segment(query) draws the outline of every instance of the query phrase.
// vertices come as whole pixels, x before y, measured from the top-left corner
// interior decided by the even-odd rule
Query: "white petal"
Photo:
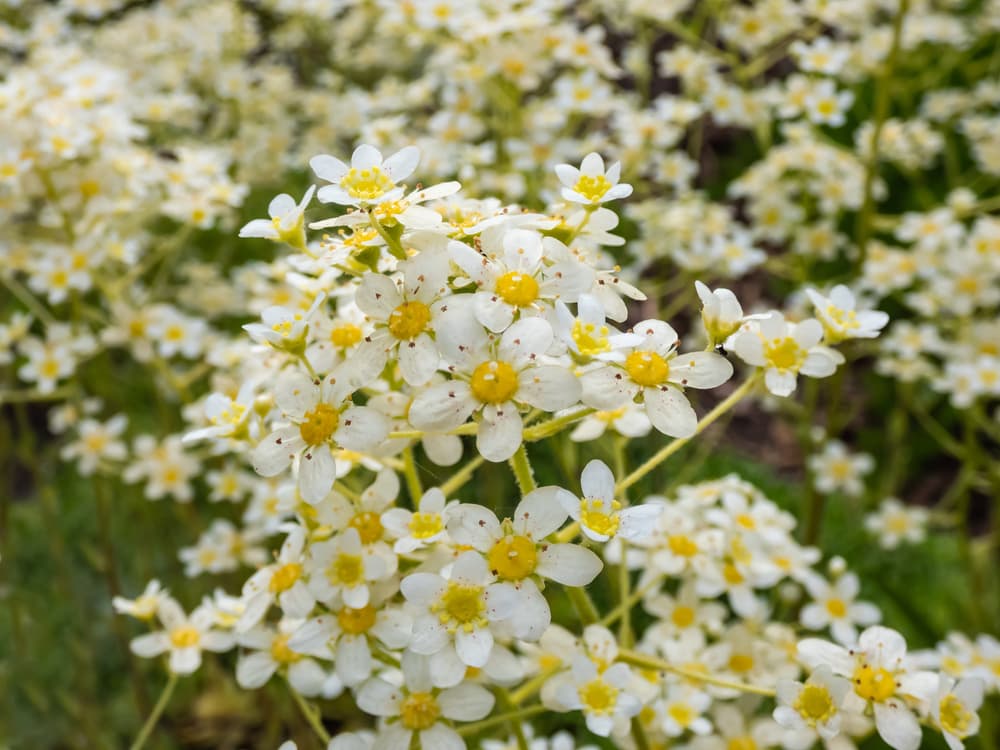
[[[670,380],[683,386],[701,389],[716,387],[729,380],[733,373],[733,366],[725,357],[713,352],[693,352],[679,355],[670,362]]]
[[[456,721],[476,721],[488,715],[492,709],[495,701],[494,696],[486,689],[473,683],[442,691],[438,698],[442,713],[446,718]]]
[[[551,544],[540,553],[536,570],[537,574],[567,586],[584,586],[590,583],[601,571],[603,564],[595,554],[586,548],[572,544]]]
[[[581,385],[575,375],[564,367],[556,365],[544,365],[525,369],[519,376],[519,385],[516,398],[545,411],[553,412],[570,407],[578,402],[581,394]]]
[[[420,159],[420,149],[412,145],[403,148],[385,160],[382,168],[395,183],[403,180],[410,176],[416,168]]]
[[[901,701],[893,699],[887,702],[874,704],[876,727],[881,738],[889,745],[896,750],[917,750],[921,743],[922,735],[920,725],[916,717],[912,712],[902,705]]]
[[[479,426],[476,443],[478,451],[487,461],[498,462],[506,461],[513,455],[521,444],[523,435],[523,424],[522,419],[513,403],[509,402],[494,410],[484,410],[483,419]]]
[[[320,445],[307,449],[303,455],[299,465],[298,487],[303,499],[311,505],[315,505],[323,500],[329,493],[336,478],[336,463],[326,445]]]
[[[359,684],[370,676],[372,671],[372,656],[365,635],[343,635],[339,641],[336,653],[335,665],[336,673],[347,687],[353,687]]]
[[[257,445],[252,454],[251,459],[255,471],[262,476],[267,477],[276,476],[287,468],[294,458],[295,454],[304,444],[300,436],[298,427],[285,427],[277,430],[266,437]]]
[[[364,406],[353,406],[344,411],[341,417],[340,426],[334,436],[337,442],[346,448],[353,450],[366,450],[376,447],[387,438],[391,426],[389,420],[385,415],[373,408]]]
[[[550,324],[543,318],[531,317],[522,319],[513,324],[506,330],[501,338],[499,349],[499,359],[512,364],[517,368],[522,367],[544,353],[551,347],[553,339],[553,332]]]
[[[462,381],[450,381],[421,391],[413,401],[408,416],[410,422],[416,429],[445,431],[457,427],[465,422],[478,405],[471,395],[469,385]]]
[[[594,459],[587,463],[581,475],[581,486],[584,497],[591,498],[598,498],[606,500],[613,500],[615,496],[615,478],[608,466],[602,461]]]
[[[527,494],[517,506],[512,517],[515,533],[529,535],[532,539],[540,541],[558,529],[567,519],[566,503],[578,502],[571,492],[556,486],[547,486],[535,490]]]
[[[645,388],[643,392],[647,413],[654,427],[661,432],[674,438],[685,438],[694,435],[697,428],[697,416],[687,399],[678,389],[668,386],[657,388]]]
[[[243,657],[237,662],[236,677],[239,686],[245,689],[255,689],[264,685],[271,677],[277,669],[277,664],[268,652],[255,652]]]
[[[478,668],[485,666],[493,646],[493,636],[489,628],[476,628],[469,632],[461,628],[456,631],[455,637],[457,653],[462,662],[468,666]]]
[[[375,716],[395,716],[399,714],[399,706],[402,700],[402,693],[400,689],[380,679],[375,678],[369,680],[363,684],[356,694],[356,701],[359,708],[366,713]]]

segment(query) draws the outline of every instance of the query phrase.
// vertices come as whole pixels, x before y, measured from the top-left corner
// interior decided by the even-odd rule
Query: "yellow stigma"
[[[310,446],[319,445],[329,440],[339,425],[340,417],[339,412],[331,406],[325,403],[318,403],[315,408],[305,413],[303,422],[299,425],[301,438]]]
[[[667,379],[670,369],[668,363],[657,353],[650,351],[635,351],[628,355],[625,362],[625,369],[634,382],[642,386],[653,387],[660,385]]]
[[[609,328],[603,325],[599,327],[592,323],[584,323],[579,320],[575,320],[571,332],[573,340],[581,354],[585,356],[594,356],[609,351],[611,347],[608,338]]]
[[[835,618],[843,618],[847,613],[847,607],[843,600],[836,598],[832,598],[826,601],[826,609],[831,616]]]
[[[374,624],[376,620],[376,611],[370,604],[360,609],[343,608],[337,615],[338,622],[343,631],[348,634],[355,635],[367,632]]]
[[[617,532],[620,521],[617,512],[621,506],[618,501],[612,501],[610,514],[603,512],[604,504],[601,499],[592,499],[582,498],[580,504],[580,523],[585,527],[599,534],[612,538]]]
[[[863,664],[854,671],[853,680],[856,693],[864,699],[879,702],[887,700],[895,693],[896,687],[894,675],[884,668],[875,668],[867,664]]]
[[[699,550],[697,543],[687,536],[682,534],[670,535],[668,539],[668,546],[671,552],[676,555],[689,558],[697,554]]]
[[[502,579],[509,580],[520,580],[532,574],[537,566],[537,549],[533,540],[524,535],[508,535],[496,542],[488,552],[487,561],[492,571]]]
[[[327,578],[334,584],[344,585],[349,587],[361,583],[363,579],[363,563],[361,555],[355,555],[340,553],[331,563],[327,569]]]
[[[351,168],[341,180],[339,185],[352,197],[364,201],[370,201],[378,198],[395,188],[395,184],[387,174],[378,166],[374,166],[365,169]]]
[[[673,624],[680,628],[686,628],[691,626],[695,620],[696,614],[694,608],[684,605],[677,605],[671,613],[671,620]]]
[[[418,301],[410,301],[402,304],[395,308],[388,318],[388,327],[393,336],[400,340],[409,340],[414,338],[424,331],[431,317],[431,313],[428,306]]]
[[[483,598],[483,587],[471,584],[466,584],[450,581],[445,591],[437,602],[432,605],[431,610],[438,613],[440,621],[447,626],[452,632],[460,626],[469,633],[477,627],[484,627],[487,622],[484,615],[486,607]]]
[[[754,665],[753,657],[747,654],[741,654],[735,653],[730,656],[728,665],[731,670],[738,673],[746,673],[752,670]]]
[[[618,689],[598,677],[578,687],[578,694],[586,712],[598,714],[608,714],[613,712],[617,701]]]
[[[173,629],[169,635],[170,641],[173,647],[178,648],[187,648],[196,646],[200,641],[200,632],[192,626],[187,625]]]
[[[431,692],[413,692],[402,703],[400,709],[401,724],[409,730],[418,731],[429,729],[439,718],[441,711],[436,699]]]
[[[939,724],[944,731],[959,738],[964,738],[970,734],[970,726],[973,720],[973,714],[954,694],[948,694],[941,699],[939,706]]]
[[[272,593],[280,593],[289,590],[301,576],[303,571],[302,564],[291,562],[283,565],[275,570],[270,578],[269,589]]]
[[[289,664],[299,661],[303,656],[293,651],[288,647],[289,635],[278,635],[272,641],[270,649],[271,656],[274,661],[280,664]]]
[[[517,373],[511,365],[502,361],[488,361],[477,366],[473,373],[471,381],[471,390],[474,397],[482,402],[492,404],[499,404],[509,401],[516,391],[518,387]]]
[[[528,306],[538,298],[539,286],[536,280],[530,275],[519,272],[508,272],[497,279],[495,289],[496,294],[508,304],[518,307]]]
[[[730,738],[727,744],[727,750],[757,750],[757,745],[751,736],[745,735]]]
[[[786,337],[785,338],[766,341],[764,345],[765,358],[768,365],[777,369],[797,371],[804,362],[807,352],[800,347],[793,337]]]
[[[408,526],[412,536],[416,539],[424,540],[432,537],[440,533],[443,529],[443,523],[440,514],[417,512],[412,516]]]
[[[731,563],[726,563],[723,567],[723,576],[726,582],[732,585],[740,585],[744,580],[743,576],[736,567],[736,566]]]
[[[345,323],[333,328],[330,333],[330,340],[337,348],[348,348],[355,345],[360,342],[363,337],[363,331],[359,326],[349,323]]]
[[[668,715],[679,725],[685,728],[693,722],[696,717],[695,713],[689,705],[685,703],[673,703],[667,710]]]
[[[799,713],[809,726],[825,722],[834,716],[837,710],[828,688],[821,684],[806,684],[792,704],[792,708]]]
[[[347,524],[358,531],[362,544],[368,545],[374,543],[382,538],[384,529],[378,514],[370,512],[357,513]]]
[[[581,175],[572,189],[593,203],[596,203],[611,189],[612,185],[608,179],[602,174],[594,176]]]

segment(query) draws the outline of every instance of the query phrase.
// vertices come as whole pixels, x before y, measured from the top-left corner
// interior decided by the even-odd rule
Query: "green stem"
[[[667,672],[683,677],[693,681],[769,697],[773,697],[776,693],[773,689],[755,685],[713,677],[695,670],[677,667],[663,660],[644,654],[625,649],[621,649],[618,656],[621,661],[641,668]]]
[[[509,462],[516,479],[522,495],[523,496],[535,490],[537,486],[532,468],[526,452],[523,442],[511,458]]]
[[[391,254],[399,260],[406,260],[408,256],[404,248],[398,238],[392,236],[383,226],[375,215],[373,211],[369,208],[368,213],[371,224],[386,243]]]
[[[585,590],[579,587],[565,587],[566,593],[580,617],[581,623],[585,626],[598,622],[599,617],[597,610],[593,602]]]
[[[306,701],[290,684],[289,691],[304,717],[319,739],[324,743],[324,747],[331,741],[331,737],[323,725],[318,712],[314,712],[312,708]]]
[[[457,728],[456,731],[459,735],[465,737],[477,734],[481,731],[515,720],[521,720],[548,711],[546,707],[539,704],[536,704],[510,712],[493,716],[487,719],[467,724]]]
[[[159,720],[169,701],[175,688],[179,678],[178,674],[171,672],[167,682],[158,700],[136,739],[130,747],[130,750],[140,750],[145,744]]]
[[[415,509],[423,495],[423,490],[415,462],[412,447],[408,445],[403,451],[404,471],[404,475],[413,506]]]
[[[513,717],[509,722],[510,728],[515,738],[518,750],[529,750],[529,746],[521,724],[521,720]],[[513,713],[517,710],[517,706],[513,701],[509,692],[502,688],[498,688],[497,693],[499,702],[506,712]]]
[[[585,407],[530,427],[524,431],[524,440],[527,442],[535,442],[560,432],[563,428],[578,421],[595,412],[595,409]]]
[[[722,402],[721,402],[700,420],[693,434],[685,438],[677,438],[663,448],[618,483],[616,487],[616,492],[621,492],[632,486],[703,431],[737,403],[753,389],[760,377],[760,371],[758,370]]]
[[[474,473],[484,462],[483,456],[478,456],[467,463],[446,481],[439,486],[441,490],[447,498],[469,481]]]
[[[873,128],[871,137],[870,152],[866,161],[862,203],[858,220],[856,241],[858,246],[857,266],[860,268],[865,261],[872,227],[872,217],[874,209],[874,188],[879,159],[879,143],[882,130],[888,115],[892,76],[901,44],[903,21],[909,7],[909,0],[899,0],[899,8],[893,20],[891,45],[886,59],[875,82],[875,98],[873,108]]]

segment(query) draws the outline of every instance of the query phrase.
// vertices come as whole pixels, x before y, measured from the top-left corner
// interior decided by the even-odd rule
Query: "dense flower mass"
[[[143,747],[160,725],[182,746],[315,747],[343,750],[570,750],[590,747],[797,750],[875,742],[915,750],[934,733],[953,750],[997,729],[1000,645],[996,637],[1000,398],[1000,2],[867,1],[379,0],[133,3],[122,0],[25,1],[0,12],[0,414],[0,465],[11,482],[0,508],[0,544],[12,614],[0,637],[9,643],[16,728],[32,746]],[[64,637],[62,628],[98,598],[100,614]]]

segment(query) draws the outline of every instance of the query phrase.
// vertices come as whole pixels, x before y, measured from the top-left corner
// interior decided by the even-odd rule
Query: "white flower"
[[[373,205],[398,199],[404,194],[404,188],[397,183],[407,178],[415,169],[420,159],[420,150],[414,146],[405,147],[383,161],[381,153],[371,145],[362,144],[352,154],[350,167],[331,155],[318,155],[310,159],[310,166],[318,177],[332,184],[321,187],[317,196],[321,202],[357,206]]]
[[[497,343],[489,337],[473,316],[453,305],[444,315],[438,327],[438,344],[447,360],[454,363],[454,370],[466,380],[452,380],[429,388],[416,395],[408,417],[415,428],[442,431],[453,429],[464,423],[473,412],[481,410],[482,416],[477,433],[477,447],[485,459],[496,462],[508,460],[522,443],[523,424],[519,409],[521,403],[550,412],[570,407],[579,400],[580,384],[568,369],[559,365],[538,364],[538,358],[550,348],[553,338],[551,326],[542,318],[523,318],[509,327]]]
[[[925,508],[905,505],[896,498],[886,498],[881,503],[877,511],[865,517],[864,525],[869,532],[877,535],[880,546],[884,549],[895,549],[903,542],[914,544],[924,541],[926,534],[926,527],[930,516]]]
[[[355,354],[353,364],[364,381],[378,377],[390,359],[397,363],[405,381],[414,387],[425,384],[438,368],[441,358],[432,336],[440,312],[446,308],[448,289],[447,280],[449,269],[447,256],[442,253],[422,253],[405,262],[403,284],[399,284],[383,274],[366,273],[356,293],[356,304],[374,324],[374,331],[366,337]]]
[[[263,310],[261,315],[263,323],[244,324],[243,328],[255,342],[269,345],[279,350],[301,354],[305,349],[306,337],[309,330],[309,321],[325,300],[325,294],[319,293],[305,313],[279,306],[272,306]]]
[[[436,573],[416,572],[402,579],[400,587],[402,594],[417,611],[410,648],[417,653],[432,657],[430,665],[437,685],[454,685],[460,681],[467,667],[484,667],[495,644],[491,623],[511,617],[515,612],[518,597],[511,587],[495,583],[485,561],[477,552],[469,551],[459,556],[453,565],[448,579]]]
[[[120,596],[113,597],[112,604],[117,613],[131,616],[141,620],[150,620],[156,615],[160,602],[169,595],[167,590],[163,588],[158,580],[153,579],[146,586],[142,594],[132,601]]]
[[[502,256],[490,257],[463,243],[455,241],[449,242],[448,251],[451,258],[478,287],[474,297],[474,314],[481,324],[491,331],[499,333],[508,328],[517,316],[542,314],[557,301],[575,302],[580,294],[592,288],[594,271],[567,253],[559,252],[565,249],[549,237],[546,242],[537,231],[515,228],[505,232],[502,237]]]
[[[587,728],[597,736],[608,737],[617,723],[621,724],[639,713],[642,707],[641,701],[627,690],[632,678],[632,673],[628,666],[619,662],[600,670],[595,662],[581,654],[574,658],[570,674],[556,677],[554,696],[561,710],[580,710],[584,713]]]
[[[873,604],[855,601],[860,589],[858,577],[851,572],[842,575],[832,584],[817,574],[807,575],[804,579],[805,587],[814,601],[803,608],[799,617],[803,626],[811,630],[822,630],[829,627],[835,640],[845,645],[851,645],[857,641],[857,630],[855,625],[868,626],[876,623],[882,618],[879,609]]]
[[[181,440],[185,443],[194,442],[204,439],[217,439],[228,438],[236,440],[249,435],[249,418],[253,414],[254,388],[252,384],[248,383],[241,387],[235,399],[223,393],[212,393],[204,401],[204,413],[209,426],[197,429],[185,434]]]
[[[373,447],[385,439],[389,431],[388,419],[373,408],[355,405],[347,398],[354,388],[349,377],[328,376],[319,384],[297,370],[282,377],[275,389],[275,400],[292,425],[279,428],[263,439],[253,451],[252,460],[256,472],[267,478],[279,474],[300,455],[297,482],[303,499],[312,505],[319,502],[330,492],[336,477],[336,464],[330,449],[339,446],[352,450],[365,450]]]
[[[585,586],[592,582],[603,567],[599,558],[590,550],[575,544],[548,542],[547,537],[557,531],[567,518],[566,505],[577,500],[567,490],[551,486],[537,489],[524,496],[515,509],[512,517],[501,522],[491,510],[476,504],[461,504],[449,513],[448,534],[456,544],[471,547],[483,554],[492,574],[498,578],[517,602],[517,618],[511,622],[516,637],[532,641],[538,639],[552,620],[547,600],[540,594],[538,583],[543,579],[553,580],[565,586]]]
[[[840,353],[820,344],[823,334],[823,327],[816,319],[809,319],[797,324],[787,322],[779,311],[772,311],[750,321],[727,341],[726,348],[735,353],[749,364],[765,368],[765,384],[771,393],[778,396],[788,396],[795,390],[798,372],[813,377],[825,377],[831,375],[844,360]]]
[[[282,621],[277,629],[261,626],[257,626],[237,637],[237,644],[251,651],[242,653],[236,667],[236,681],[243,689],[254,689],[262,687],[279,670],[283,671],[292,688],[304,696],[320,695],[327,674],[316,661],[290,648],[289,641],[293,627],[290,621]]]
[[[580,294],[577,303],[577,313],[575,317],[561,300],[556,302],[556,333],[576,356],[607,361],[622,361],[625,357],[620,350],[624,347],[632,346],[642,341],[642,337],[633,333],[622,333],[607,325],[604,307],[598,298],[590,294]]]
[[[410,641],[412,630],[412,618],[403,608],[386,606],[386,600],[397,593],[397,586],[378,585],[372,592],[372,599],[362,608],[352,608],[344,605],[332,612],[306,621],[292,635],[287,645],[295,651],[333,660],[336,676],[348,687],[355,687],[369,678],[378,664],[373,654],[381,650],[396,650],[404,648]]]
[[[853,694],[873,706],[876,727],[883,740],[896,750],[917,750],[921,741],[921,729],[917,718],[909,707],[908,701],[929,701],[938,684],[934,673],[911,670],[906,659],[906,642],[898,632],[881,626],[872,626],[861,633],[856,646],[849,650],[819,639],[809,638],[799,642],[798,650],[801,661],[811,668],[827,665],[833,673],[848,678],[853,686]]]
[[[621,509],[621,503],[615,499],[615,478],[606,464],[599,460],[592,460],[585,467],[581,476],[582,498],[578,499],[567,493],[559,496],[563,506],[573,520],[579,522],[584,535],[593,541],[605,542],[615,536],[628,541],[638,540],[652,533],[657,519],[664,510],[661,504],[643,504]]]
[[[632,185],[619,183],[621,166],[618,161],[605,170],[603,158],[594,151],[584,157],[579,169],[568,164],[560,164],[555,167],[556,174],[563,186],[562,195],[565,200],[572,202],[595,206],[601,203],[629,196],[632,192]]]
[[[647,436],[652,428],[650,420],[642,406],[630,402],[614,410],[599,410],[581,420],[570,434],[572,441],[583,442],[599,439],[609,428],[625,437],[635,438]]]
[[[403,685],[397,686],[379,678],[373,678],[362,685],[356,696],[358,706],[364,712],[387,719],[379,732],[376,744],[381,748],[402,750],[410,747],[415,733],[420,747],[429,749],[464,750],[466,746],[461,736],[444,722],[449,721],[475,721],[483,718],[492,710],[495,700],[489,691],[475,683],[464,683],[439,691],[432,681],[428,659],[411,651],[405,651],[402,658]]]
[[[158,602],[157,615],[165,629],[134,638],[130,645],[133,652],[142,658],[151,658],[169,651],[169,670],[176,674],[183,675],[195,672],[201,664],[201,650],[217,652],[228,651],[233,645],[233,638],[231,634],[212,629],[214,619],[211,611],[203,606],[196,608],[189,617],[185,615],[179,604],[170,597],[164,597]]]
[[[714,345],[720,345],[738,329],[743,319],[743,310],[733,291],[723,288],[712,290],[700,281],[695,281],[696,291],[702,303],[701,317],[710,342]]]
[[[931,715],[935,723],[941,730],[948,745],[951,750],[963,750],[963,740],[967,737],[977,734],[980,726],[980,719],[978,713],[983,701],[984,683],[980,678],[965,678],[956,684],[952,678],[940,674],[938,690],[931,702]]]
[[[776,686],[778,704],[773,713],[774,719],[783,727],[798,731],[810,731],[824,740],[830,740],[840,732],[841,712],[845,697],[850,689],[850,684],[846,679],[834,676],[829,666],[821,665],[809,677],[805,683],[788,680],[779,680]]]
[[[685,685],[672,684],[668,689],[665,699],[656,706],[656,711],[661,720],[661,730],[669,737],[678,737],[688,731],[696,735],[705,735],[711,732],[712,728],[711,722],[702,715],[712,703],[712,698],[704,692]]]
[[[835,127],[843,125],[846,120],[845,113],[854,102],[854,94],[850,90],[837,91],[834,81],[828,79],[824,79],[816,82],[805,98],[805,110],[810,121],[816,124],[825,124]]]
[[[332,540],[314,543],[310,546],[309,571],[309,590],[316,599],[325,603],[343,601],[345,605],[354,609],[361,609],[368,606],[371,596],[371,584],[383,580],[392,574],[393,570],[382,556],[375,554],[366,554],[358,529],[351,525]]]
[[[64,446],[60,453],[62,460],[76,460],[78,469],[81,475],[88,476],[94,473],[102,460],[121,461],[127,457],[127,449],[125,443],[119,439],[127,426],[127,416],[120,414],[103,423],[90,418],[80,421],[77,440]]]
[[[249,222],[240,229],[239,236],[245,238],[263,238],[279,242],[284,242],[300,250],[305,249],[306,240],[304,229],[304,211],[316,190],[316,185],[311,185],[300,202],[296,204],[292,196],[282,193],[270,201],[268,208],[269,219],[256,219]]]
[[[246,607],[236,626],[237,632],[245,632],[261,621],[276,598],[282,610],[287,616],[301,618],[309,615],[315,604],[315,599],[304,579],[304,550],[306,538],[306,529],[297,525],[289,525],[288,533],[275,562],[262,568],[247,580],[243,587],[243,597],[246,602]]]
[[[856,299],[851,290],[843,285],[836,285],[827,298],[814,289],[807,288],[806,292],[824,329],[826,343],[835,344],[849,338],[876,338],[889,320],[889,316],[885,312],[870,310],[856,311]]]
[[[392,508],[382,514],[381,521],[390,535],[397,538],[393,548],[397,554],[407,554],[440,541],[446,537],[446,514],[457,506],[457,500],[447,504],[444,494],[437,487],[426,490],[420,499],[415,513],[403,508]]]
[[[851,497],[859,497],[864,491],[864,477],[874,469],[874,460],[871,455],[863,453],[854,454],[848,453],[846,446],[838,440],[830,440],[825,445],[822,451],[809,457],[808,466],[813,475],[815,487],[820,492],[829,494],[838,490]]]
[[[662,433],[675,437],[691,437],[697,428],[697,416],[683,392],[684,388],[714,388],[730,378],[734,369],[726,358],[714,352],[696,352],[679,355],[676,350],[679,339],[673,328],[661,320],[644,320],[634,327],[633,332],[642,337],[641,342],[634,344],[622,363],[603,363],[584,372],[581,377],[583,389],[582,400],[589,406],[600,409],[615,409],[631,401],[641,394],[646,411],[654,427]]]

